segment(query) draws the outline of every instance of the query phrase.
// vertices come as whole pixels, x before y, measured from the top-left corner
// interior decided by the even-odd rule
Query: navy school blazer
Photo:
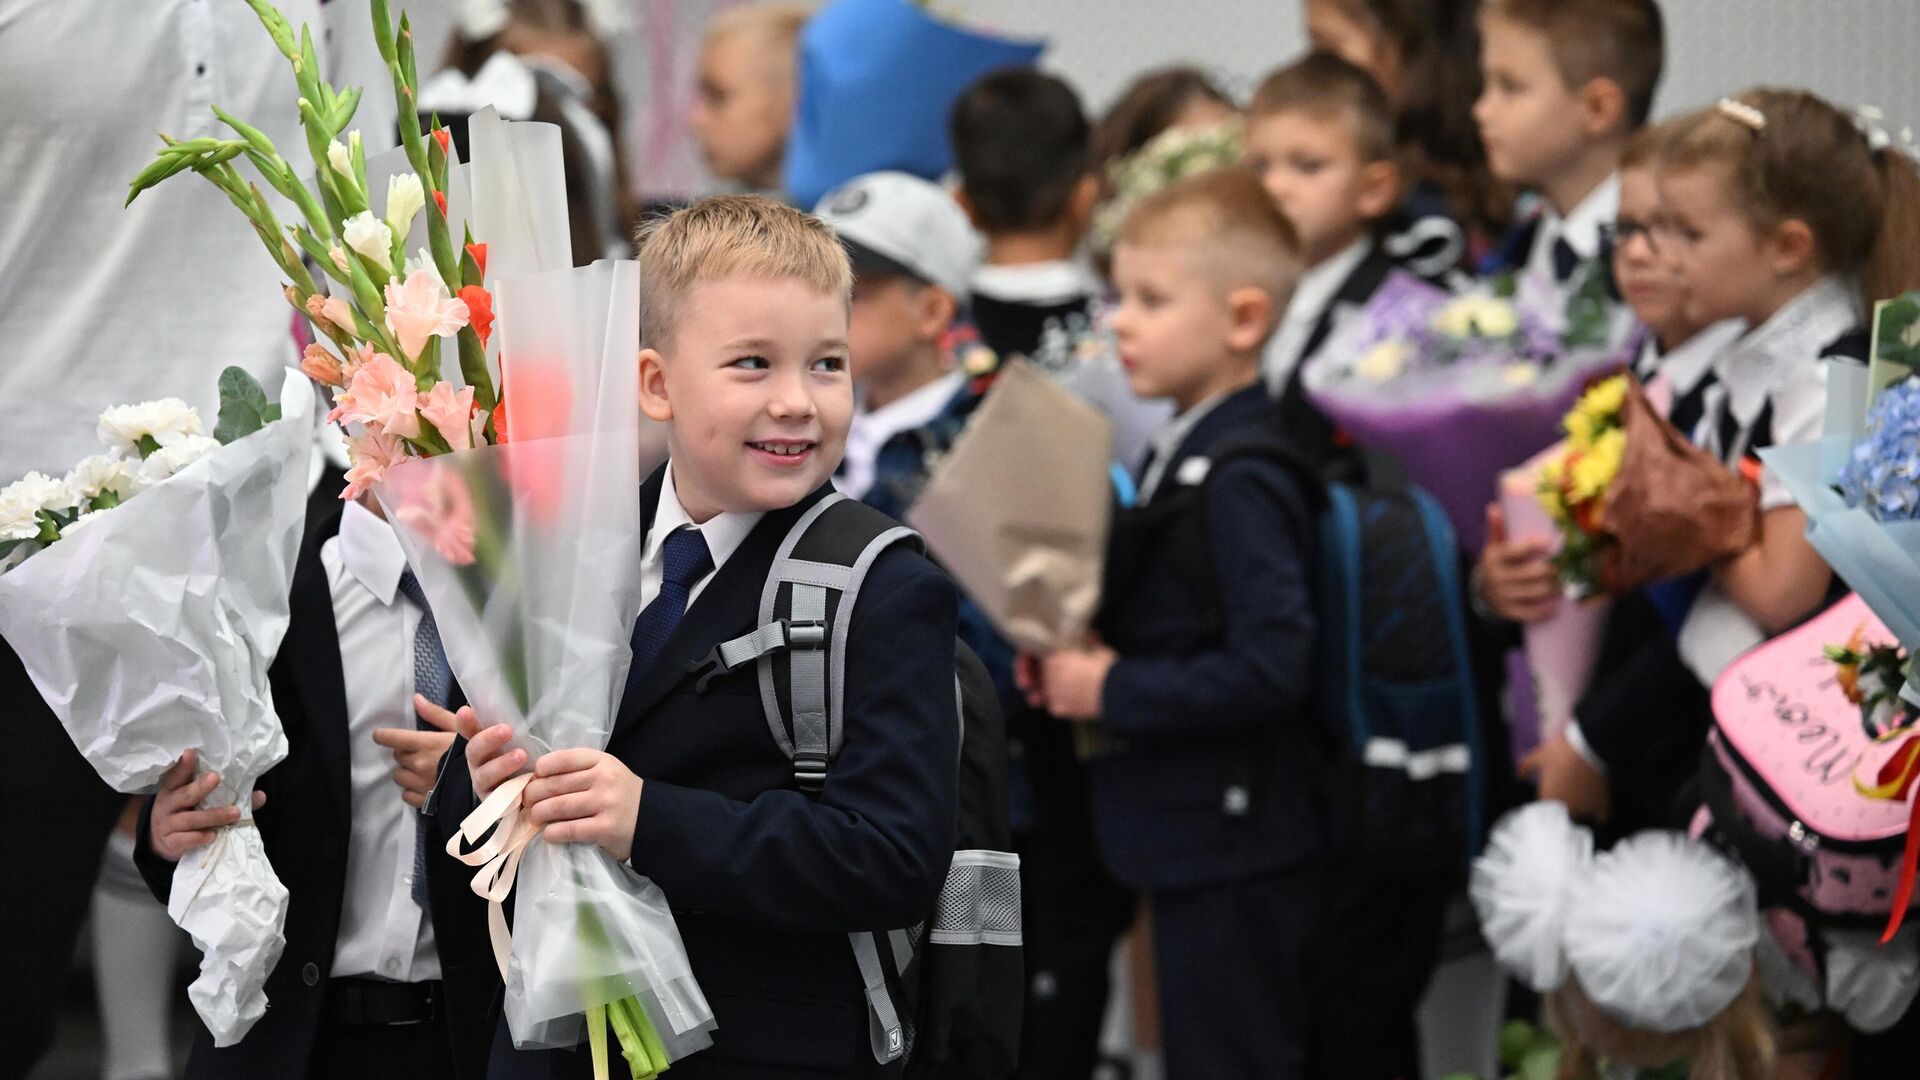
[[[849,628],[844,745],[817,797],[795,788],[790,762],[769,733],[753,664],[711,682],[702,694],[693,672],[716,645],[756,628],[761,590],[781,540],[800,515],[832,490],[825,485],[793,507],[767,513],[696,598],[652,668],[628,684],[607,749],[645,781],[635,828],[631,866],[659,884],[672,906],[696,976],[718,1020],[712,1046],[673,1065],[675,1080],[727,1077],[899,1075],[900,1063],[883,1069],[871,1058],[865,993],[848,940],[849,932],[909,927],[930,916],[951,859],[957,828],[958,719],[954,702],[955,589],[949,579],[918,553],[896,545],[873,563]],[[574,1078],[591,1075],[587,1051],[511,1051],[501,1022],[489,1077]],[[449,834],[473,807],[471,781],[462,754],[448,759],[439,820]],[[643,525],[650,529],[662,486],[663,468],[641,488]]]
[[[1179,550],[1153,512],[1182,486],[1183,462],[1202,457],[1238,432],[1275,424],[1275,406],[1259,383],[1234,393],[1205,415],[1175,451],[1162,482],[1148,503],[1117,517],[1099,626],[1119,657],[1104,684],[1102,725],[1122,746],[1090,762],[1095,827],[1102,855],[1115,877],[1152,892],[1209,886],[1286,870],[1318,856],[1324,848],[1324,806],[1311,762],[1325,759],[1304,744],[1321,737],[1313,725],[1311,673],[1315,623],[1310,590],[1311,518],[1299,484],[1284,466],[1260,456],[1235,457],[1206,478],[1202,504],[1212,572],[1202,576],[1172,564]]]

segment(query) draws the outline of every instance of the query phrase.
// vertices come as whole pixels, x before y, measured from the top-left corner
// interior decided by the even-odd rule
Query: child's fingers
[[[197,831],[195,832],[177,832],[169,835],[166,840],[169,849],[176,853],[176,857],[190,850],[211,844],[217,835],[217,831]]]
[[[601,759],[601,752],[582,748],[573,748],[554,751],[544,754],[535,762],[534,769],[537,776],[546,777],[592,769]]]
[[[461,724],[459,715],[431,702],[422,695],[415,693],[413,703],[416,711],[421,718],[442,732],[456,732]],[[462,706],[462,712],[471,713],[471,708]]]
[[[473,771],[473,780],[476,790],[489,793],[517,773],[524,767],[526,759],[525,751],[517,748],[504,754],[494,757]]]
[[[595,817],[603,802],[591,792],[576,792],[545,799],[532,805],[528,812],[535,823],[540,825]]]
[[[494,725],[468,736],[466,754],[470,768],[476,769],[499,754],[511,739],[511,730],[505,725]]]
[[[176,835],[182,832],[192,832],[214,830],[233,824],[240,819],[240,809],[230,806],[204,810],[190,810],[173,815],[168,823],[169,833]]]
[[[405,766],[393,769],[390,775],[395,783],[405,792],[416,792],[424,795],[431,791],[434,778],[433,774],[425,774]]]
[[[1486,541],[1489,547],[1506,543],[1506,527],[1504,511],[1500,504],[1496,502],[1486,505]]]
[[[373,732],[372,739],[378,745],[397,752],[414,752],[445,744],[444,732],[397,728],[378,728]]]
[[[540,801],[575,792],[588,790],[592,785],[593,774],[588,769],[542,776],[536,766],[536,779],[530,782],[524,791],[522,800],[524,805],[531,806]]]
[[[182,786],[189,782],[193,776],[197,761],[196,751],[189,749],[164,773],[160,781],[159,790],[163,793]]]
[[[1544,746],[1534,749],[1524,756],[1516,766],[1516,774],[1520,779],[1527,780],[1537,779],[1542,770],[1542,762],[1544,751]]]
[[[472,741],[482,733],[482,728],[471,706],[463,706],[454,716],[455,725],[454,729],[458,735]],[[423,699],[416,695],[416,704]],[[504,727],[504,725],[493,725],[497,727]]]
[[[267,800],[267,796],[264,791],[256,790],[252,793],[251,800],[251,805],[254,810],[258,810],[264,806]]]
[[[219,777],[217,773],[206,773],[193,779],[185,784],[161,791],[156,800],[156,808],[172,812],[197,806],[218,787]]]

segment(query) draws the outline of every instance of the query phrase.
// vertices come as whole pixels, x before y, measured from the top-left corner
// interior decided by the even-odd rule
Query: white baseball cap
[[[849,249],[856,273],[903,274],[943,288],[964,304],[968,294],[968,283],[981,257],[981,242],[960,206],[944,188],[906,172],[886,171],[861,175],[825,195],[813,212],[832,227]]]

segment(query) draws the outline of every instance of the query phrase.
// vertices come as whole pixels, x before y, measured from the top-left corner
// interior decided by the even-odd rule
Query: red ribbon
[[[1910,818],[1898,884],[1888,924],[1880,943],[1884,945],[1890,942],[1900,928],[1915,890],[1916,865],[1920,860],[1920,797],[1913,800],[1913,812]]]

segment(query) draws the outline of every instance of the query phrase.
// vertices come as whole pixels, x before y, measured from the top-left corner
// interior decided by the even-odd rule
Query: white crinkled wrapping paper
[[[288,627],[290,585],[305,517],[314,399],[306,377],[292,370],[279,394],[284,418],[207,456],[0,576],[0,633],[17,652],[40,692],[84,756],[108,784],[127,794],[152,791],[164,771],[188,749],[198,750],[201,768],[221,774],[222,785],[203,805],[248,805],[256,779],[286,756],[287,746],[266,676]],[[181,860],[168,911],[203,951],[202,969],[189,994],[219,1047],[237,1043],[266,1009],[263,985],[282,949],[287,896],[249,819]]]

